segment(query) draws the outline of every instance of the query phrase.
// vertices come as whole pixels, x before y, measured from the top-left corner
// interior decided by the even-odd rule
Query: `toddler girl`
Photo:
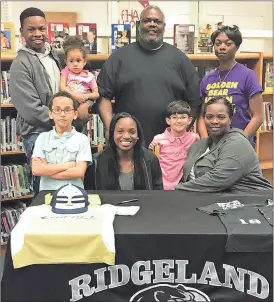
[[[76,101],[80,103],[78,110],[78,117],[75,124],[76,130],[82,131],[87,122],[89,118],[89,109],[93,106],[93,101],[99,98],[98,88],[96,82],[95,76],[90,72],[88,70],[84,70],[86,63],[87,56],[83,42],[79,38],[69,36],[63,43],[63,48],[65,53],[66,61],[66,67],[61,71],[61,75],[60,86],[61,91],[65,91],[70,93]]]

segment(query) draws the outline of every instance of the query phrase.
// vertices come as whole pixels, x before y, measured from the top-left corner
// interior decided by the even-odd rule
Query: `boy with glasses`
[[[36,140],[32,157],[32,171],[33,175],[41,177],[39,191],[44,190],[57,190],[62,186],[71,183],[84,189],[83,180],[88,163],[92,162],[92,157],[90,145],[88,137],[81,133],[76,131],[72,124],[73,120],[77,119],[79,103],[67,92],[60,92],[55,94],[49,104],[49,118],[54,121],[55,126],[53,130],[41,133]]]
[[[199,136],[195,133],[187,132],[187,127],[192,123],[192,117],[190,116],[191,108],[185,101],[173,101],[167,106],[166,113],[166,122],[169,126],[164,133],[156,135],[150,144],[149,149],[153,150],[157,144],[160,148],[160,154],[159,158],[160,164],[162,170],[163,186],[165,190],[174,190],[174,188],[180,181],[183,175],[183,165],[186,159],[188,150],[189,150],[193,143],[199,140]]]

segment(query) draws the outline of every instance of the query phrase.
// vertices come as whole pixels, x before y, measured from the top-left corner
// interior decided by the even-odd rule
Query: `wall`
[[[259,51],[272,52],[272,46],[271,48],[273,33],[272,21],[273,9],[273,2],[265,1],[223,1],[225,2],[217,1],[200,1],[200,22],[204,24],[206,20],[212,21],[216,20],[216,15],[226,24],[232,25],[236,24],[239,26],[244,38],[241,50],[248,51]]]
[[[235,24],[239,25],[244,37],[244,41],[241,48],[242,51],[259,51],[272,52],[272,23],[273,5],[272,1],[254,1],[250,2],[242,1],[148,1],[152,4],[159,5],[166,15],[166,26],[165,41],[173,44],[173,24],[178,23],[184,23],[195,24],[196,28],[196,42],[197,40],[199,26],[208,23],[214,24],[221,20],[226,24]],[[46,12],[54,11],[59,12],[65,11],[77,13],[79,22],[92,22],[97,23],[98,41],[98,48],[103,53],[108,52],[110,29],[110,24],[124,21],[129,17],[125,15],[126,9],[131,15],[131,11],[137,12],[138,18],[143,8],[141,4],[137,1],[65,1],[36,1],[35,6]],[[10,5],[11,21],[16,23],[17,35],[20,26],[19,19],[20,13],[26,8],[34,5],[34,1],[8,1]],[[135,37],[135,28],[133,28],[133,34]]]

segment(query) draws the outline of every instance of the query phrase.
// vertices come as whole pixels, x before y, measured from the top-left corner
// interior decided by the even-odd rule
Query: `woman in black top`
[[[140,123],[135,117],[127,113],[123,112],[113,116],[110,126],[109,135],[109,144],[106,149],[95,154],[93,158],[93,164],[86,170],[85,185],[85,190],[95,189],[100,190],[152,190],[163,189],[161,168],[157,157],[150,151],[144,148],[144,138]]]

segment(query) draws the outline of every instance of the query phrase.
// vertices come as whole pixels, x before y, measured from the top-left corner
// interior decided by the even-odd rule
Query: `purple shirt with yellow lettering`
[[[261,93],[263,90],[254,71],[250,69],[239,63],[238,63],[229,71],[220,71],[220,80],[219,77],[219,71],[218,69],[210,73],[203,78],[200,85],[200,95],[205,103],[213,96],[225,96],[234,106],[234,113],[231,126],[237,128],[244,130],[251,119],[249,111],[249,100],[257,93]]]

